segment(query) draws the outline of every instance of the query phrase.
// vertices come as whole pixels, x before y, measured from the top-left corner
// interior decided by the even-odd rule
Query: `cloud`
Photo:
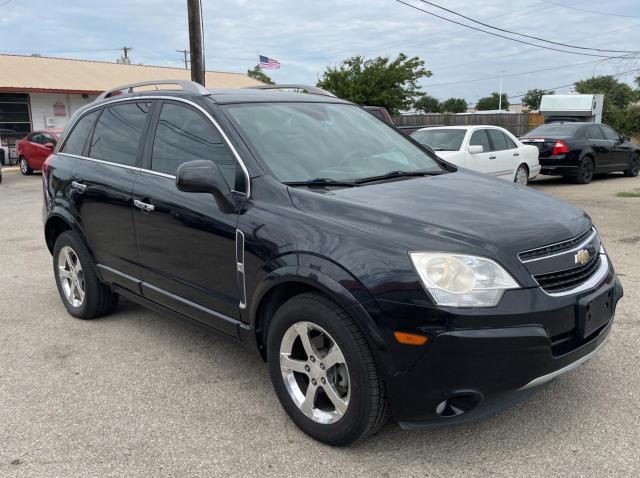
[[[282,69],[269,72],[277,82],[314,83],[324,68],[356,53],[367,56],[396,55],[401,52],[422,57],[434,75],[423,81],[424,90],[440,98],[456,96],[472,101],[498,89],[498,80],[445,85],[451,82],[559,66],[597,59],[529,47],[474,31],[434,18],[391,0],[272,0],[261,2],[242,0],[202,0],[205,29],[206,64],[208,69],[244,72],[256,63],[258,53],[277,58],[283,65]],[[182,67],[182,56],[174,50],[188,48],[185,0],[112,0],[98,3],[75,0],[53,3],[43,0],[10,2],[0,10],[0,43],[3,53],[39,54],[114,61],[119,55],[118,48],[130,45],[134,62]],[[501,0],[440,0],[442,5],[491,24],[567,43],[622,50],[635,48],[640,19],[608,17],[554,6],[535,0],[512,2]],[[608,74],[640,66],[640,60],[599,62],[504,79],[504,90],[511,95],[519,94],[530,88],[563,85],[594,74]],[[581,7],[640,16],[640,6],[636,0],[612,0],[603,6],[594,0],[586,0]],[[409,0],[422,8],[443,13],[416,0]],[[36,17],[33,12],[47,12]]]

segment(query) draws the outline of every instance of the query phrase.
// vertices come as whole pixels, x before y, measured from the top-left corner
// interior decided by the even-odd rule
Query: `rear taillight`
[[[570,150],[568,146],[565,142],[561,140],[557,140],[554,146],[552,153],[553,156],[558,155],[569,153]]]

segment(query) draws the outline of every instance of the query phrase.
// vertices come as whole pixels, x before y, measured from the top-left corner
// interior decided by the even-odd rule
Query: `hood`
[[[456,250],[461,242],[483,250],[493,251],[494,255],[507,252],[511,254],[572,238],[585,231],[591,224],[590,218],[581,210],[566,202],[556,199],[538,191],[486,175],[460,169],[454,173],[370,184],[360,187],[328,190],[322,189],[291,188],[291,198],[296,207],[311,214],[321,216],[366,231],[414,250],[429,242],[428,247],[438,247],[442,250]]]

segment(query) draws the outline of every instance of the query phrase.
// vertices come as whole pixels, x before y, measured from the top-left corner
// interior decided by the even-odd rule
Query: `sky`
[[[392,0],[202,0],[205,32],[205,56],[207,70],[245,72],[256,64],[258,53],[280,60],[282,69],[267,71],[277,83],[315,84],[324,69],[354,55],[395,57],[400,52],[423,59],[433,75],[420,81],[424,91],[440,99],[462,97],[472,104],[499,88],[499,76],[503,75],[503,89],[516,103],[529,88],[552,88],[596,75],[619,73],[640,68],[640,54],[613,53],[588,50],[572,50],[618,58],[608,59],[540,49],[468,29],[434,17]],[[21,54],[113,61],[122,54],[116,49],[129,46],[133,62],[154,65],[184,67],[183,58],[177,51],[188,47],[186,0],[110,0],[106,2],[25,0],[0,0],[0,53]],[[437,4],[488,24],[553,41],[584,47],[640,52],[640,2],[636,0],[520,0],[432,0]],[[458,21],[469,22],[417,0],[403,0],[418,7]],[[631,84],[639,72],[618,76]],[[555,90],[569,93],[570,87]]]

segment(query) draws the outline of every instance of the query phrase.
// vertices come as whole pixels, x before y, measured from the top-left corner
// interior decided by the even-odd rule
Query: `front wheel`
[[[514,180],[514,182],[523,186],[527,186],[528,185],[529,177],[529,171],[527,166],[523,164],[521,164],[518,168],[515,175]]]
[[[578,168],[578,173],[574,180],[579,184],[587,184],[591,182],[593,178],[595,170],[595,165],[593,159],[589,157],[584,157],[581,161]]]
[[[290,299],[278,309],[269,326],[267,351],[270,377],[279,400],[289,416],[304,433],[321,442],[335,446],[351,444],[377,431],[388,420],[389,412],[384,385],[367,341],[358,327],[347,313],[336,304],[322,295],[315,293],[305,293]]]
[[[629,167],[624,171],[624,175],[628,177],[637,177],[640,171],[640,157],[636,154],[635,154],[631,157]]]
[[[19,157],[19,165],[21,173],[26,176],[32,174],[33,172],[28,163],[28,162],[24,156]]]

